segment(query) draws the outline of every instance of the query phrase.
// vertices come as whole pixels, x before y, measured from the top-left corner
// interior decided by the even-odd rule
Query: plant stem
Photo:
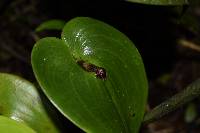
[[[177,94],[173,96],[169,99],[165,101],[159,105],[157,106],[149,112],[145,114],[143,121],[143,124],[146,124],[154,121],[157,120],[163,116],[171,112],[185,104],[189,102],[200,95],[200,79],[197,79],[197,80],[193,82],[187,87],[183,90]]]
[[[183,39],[181,39],[180,41],[179,39],[179,44],[187,48],[189,48],[198,52],[200,52],[200,46],[199,45],[187,40]]]

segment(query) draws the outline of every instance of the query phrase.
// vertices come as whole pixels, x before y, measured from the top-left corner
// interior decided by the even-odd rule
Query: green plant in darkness
[[[81,17],[70,20],[64,27],[62,33],[62,39],[51,37],[44,38],[38,41],[35,45],[32,52],[32,62],[33,70],[40,85],[47,96],[61,112],[61,113],[86,132],[99,133],[105,132],[114,133],[122,132],[127,133],[137,133],[143,118],[146,103],[147,93],[147,81],[141,57],[134,45],[126,36],[112,27],[104,23],[94,19]]]
[[[61,38],[47,37],[41,39],[37,41],[33,48],[31,58],[31,62],[34,74],[42,90],[45,94],[50,102],[68,119],[82,130],[88,133],[138,133],[141,125],[158,119],[166,114],[197,97],[200,93],[200,84],[199,79],[190,85],[183,91],[164,102],[159,105],[150,112],[145,114],[145,108],[147,100],[148,86],[146,75],[142,59],[137,49],[132,41],[122,33],[113,27],[103,22],[87,17],[78,17],[71,20],[66,23],[62,20],[50,20],[40,25],[36,30],[38,32],[45,30],[62,30]],[[30,83],[19,77],[10,74],[0,73],[0,132],[5,133],[7,128],[11,126],[10,132],[14,130],[19,131],[19,133],[31,133],[35,132],[42,133],[54,133],[61,132],[42,103],[41,97],[34,86]],[[129,0],[127,1],[137,2],[145,4],[164,5],[183,5],[189,3],[185,0],[139,0]]]

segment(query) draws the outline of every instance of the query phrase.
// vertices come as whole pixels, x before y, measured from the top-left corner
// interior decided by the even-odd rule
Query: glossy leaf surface
[[[144,4],[157,5],[181,5],[188,4],[188,0],[126,0],[126,1],[138,3]]]
[[[54,126],[52,121],[45,110],[40,98],[40,97],[36,89],[32,84],[25,80],[17,76],[12,75],[3,73],[0,73],[0,115],[2,115],[10,118],[20,122],[25,123],[30,127],[39,133],[47,133],[45,132],[52,133],[57,133],[58,131],[55,126]]]
[[[37,133],[35,132],[30,128],[24,124],[20,123],[16,121],[3,116],[0,116],[0,132],[3,133]]]
[[[110,26],[100,21],[89,18],[80,17],[69,21],[65,26],[62,35],[62,40],[54,38],[45,38],[38,41],[35,45],[32,52],[32,66],[37,79],[45,93],[53,103],[68,119],[88,133],[137,133],[143,117],[147,95],[147,81],[141,57],[133,43],[122,33]]]

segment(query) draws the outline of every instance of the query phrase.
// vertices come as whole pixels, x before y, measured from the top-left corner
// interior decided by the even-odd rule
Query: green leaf
[[[197,116],[197,110],[194,103],[190,103],[187,107],[185,113],[184,118],[187,123],[190,123],[194,121]]]
[[[52,133],[57,133],[58,131],[49,117],[43,106],[40,98],[38,93],[36,89],[32,84],[25,80],[17,76],[12,75],[3,73],[0,73],[0,115],[2,115],[10,118],[20,122],[25,123],[30,127],[39,133],[47,133],[45,132]]]
[[[45,30],[62,30],[62,29],[64,26],[66,22],[62,20],[58,20],[57,19],[53,20],[50,20],[46,21],[41,24],[36,28],[36,32],[39,32]]]
[[[37,133],[30,128],[24,124],[22,123],[20,123],[16,121],[3,116],[0,116],[0,132],[3,133]]]
[[[107,24],[91,18],[80,17],[69,21],[65,26],[62,35],[62,40],[54,38],[45,38],[38,41],[35,45],[32,52],[32,66],[37,79],[46,95],[63,114],[75,124],[88,133],[122,133],[137,133],[143,118],[147,96],[147,82],[143,63],[141,57],[133,43],[123,34]]]
[[[155,5],[181,5],[188,4],[188,0],[126,0],[126,1],[138,3],[144,4]]]

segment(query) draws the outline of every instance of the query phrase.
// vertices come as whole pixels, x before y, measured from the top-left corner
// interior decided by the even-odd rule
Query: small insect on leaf
[[[104,80],[106,79],[106,70],[104,68],[93,65],[95,64],[88,63],[82,60],[78,60],[77,63],[78,65],[82,67],[85,71],[90,72],[94,72],[97,79],[98,78]]]
[[[104,80],[106,79],[106,72],[104,68],[97,68],[96,72],[95,76],[96,74],[96,77]]]

